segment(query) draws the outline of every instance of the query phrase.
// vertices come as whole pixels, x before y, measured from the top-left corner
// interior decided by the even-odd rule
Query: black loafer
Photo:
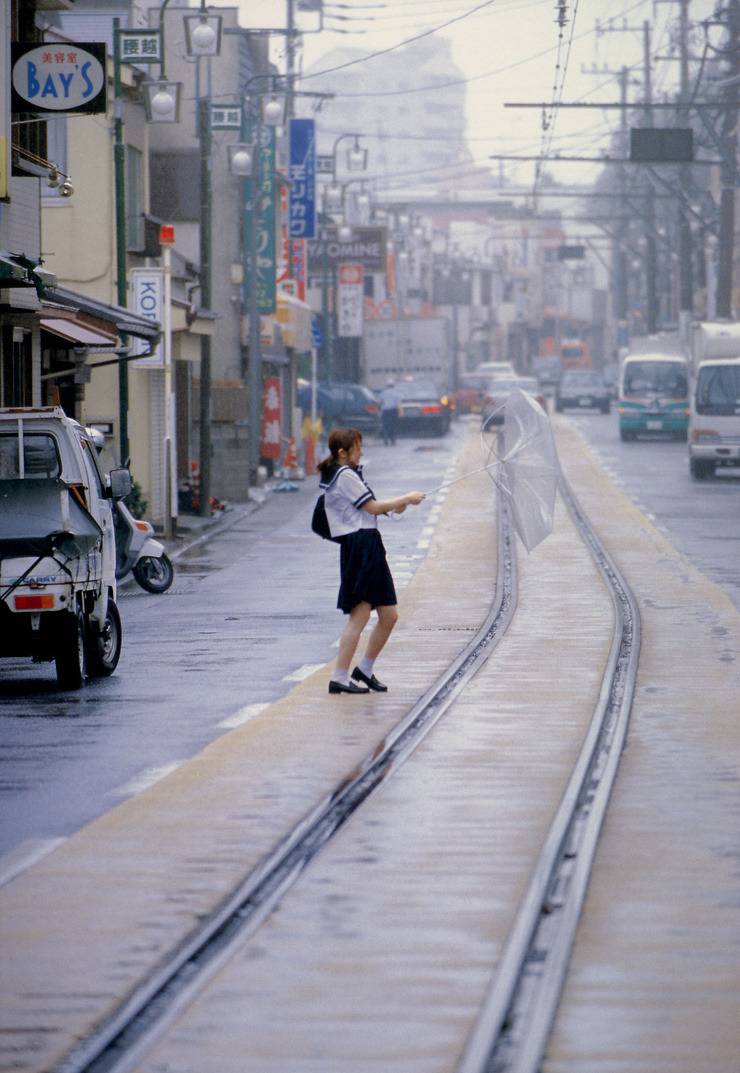
[[[342,693],[357,694],[367,694],[370,690],[367,688],[360,688],[353,682],[346,686],[336,681],[330,680],[328,689],[329,694],[338,694]]]
[[[361,671],[359,667],[355,667],[351,675],[352,679],[363,683],[368,686],[371,690],[379,692],[384,692],[388,691],[388,687],[377,679],[376,675],[367,676]]]

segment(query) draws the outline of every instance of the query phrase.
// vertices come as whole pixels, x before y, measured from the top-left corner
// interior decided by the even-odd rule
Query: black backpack
[[[318,497],[313,512],[311,522],[311,528],[314,533],[324,539],[340,543],[343,537],[332,537],[326,513],[324,491]],[[348,467],[342,466],[333,474],[327,485],[321,484],[321,487],[326,488],[330,487],[341,472]]]

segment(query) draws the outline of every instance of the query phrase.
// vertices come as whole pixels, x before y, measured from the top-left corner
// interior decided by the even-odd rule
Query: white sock
[[[347,686],[350,684],[350,678],[348,670],[344,670],[336,668],[332,674],[332,681],[342,685]]]
[[[359,660],[357,665],[361,672],[368,677],[372,677],[375,660],[370,660],[366,655]]]

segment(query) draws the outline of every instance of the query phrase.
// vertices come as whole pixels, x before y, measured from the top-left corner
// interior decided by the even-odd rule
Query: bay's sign
[[[91,43],[50,42],[40,45],[33,43],[12,43],[12,97],[11,108],[14,113],[101,113],[106,111],[106,47],[104,43]]]

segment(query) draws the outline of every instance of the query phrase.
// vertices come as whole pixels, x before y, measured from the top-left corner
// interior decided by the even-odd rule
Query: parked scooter
[[[124,503],[118,500],[115,505],[116,578],[121,580],[130,570],[140,586],[149,592],[157,594],[166,592],[170,587],[174,578],[174,568],[165,551],[163,544],[153,537],[154,529],[149,522],[135,519]]]

